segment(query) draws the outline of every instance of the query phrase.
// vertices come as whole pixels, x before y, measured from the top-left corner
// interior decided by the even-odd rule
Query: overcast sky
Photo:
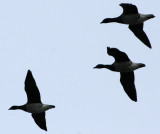
[[[160,90],[159,86],[160,62],[160,45],[159,41],[160,21],[160,4],[157,0],[145,1],[135,0],[131,3],[136,5],[140,13],[149,14],[153,13],[156,17],[145,22],[144,26],[144,30],[148,36],[152,46],[151,50],[138,40],[129,29],[127,25],[113,23],[107,24],[99,24],[103,19],[109,17],[114,17],[119,16],[122,12],[122,8],[118,5],[121,3],[126,3],[129,1],[115,0],[29,0],[0,0],[0,59],[1,63],[0,72],[0,81],[1,121],[1,125],[0,134],[42,134],[46,133],[51,134],[159,134],[160,130]],[[120,77],[119,73],[113,72],[106,69],[92,69],[98,64],[112,64],[114,61],[113,57],[107,55],[106,50],[106,46],[115,47],[122,51],[126,52],[132,61],[146,64],[146,67],[135,71],[135,83],[137,90],[138,102],[131,101],[125,93],[119,81]],[[46,117],[48,132],[45,132],[36,125],[30,114],[20,110],[13,111],[7,110],[13,105],[23,105],[28,101],[24,89],[24,82],[28,68],[31,70],[41,94],[42,103],[56,105],[55,109],[47,110]]]

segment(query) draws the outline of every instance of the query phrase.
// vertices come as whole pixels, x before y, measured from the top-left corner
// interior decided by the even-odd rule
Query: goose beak
[[[94,66],[96,67],[93,67],[94,70],[97,66]]]
[[[105,19],[100,23],[100,24],[104,23],[104,21]]]

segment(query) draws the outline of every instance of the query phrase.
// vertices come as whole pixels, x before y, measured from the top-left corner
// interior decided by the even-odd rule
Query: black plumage
[[[112,18],[108,18],[104,19],[101,23],[108,23],[115,22],[123,24],[128,24],[129,26],[128,28],[132,31],[134,35],[148,47],[151,48],[151,44],[146,34],[143,29],[143,24],[145,21],[155,17],[153,14],[142,14],[138,13],[138,10],[136,6],[128,3],[123,3],[119,5],[123,8],[123,11],[121,15],[117,17]]]
[[[125,15],[138,14],[138,10],[136,6],[131,4],[125,3],[121,3],[120,5],[123,9],[123,14]]]
[[[134,82],[135,79],[133,70],[135,70],[139,68],[144,67],[145,65],[141,63],[134,63],[131,61],[126,53],[121,51],[116,48],[113,48],[107,47],[107,51],[108,55],[113,56],[115,60],[115,62],[113,64],[109,65],[98,64],[98,65],[93,68],[95,68],[99,69],[104,68],[106,68],[112,71],[120,72],[120,79],[121,85],[122,85],[124,90],[130,99],[136,102],[137,101],[137,97],[136,88]],[[131,71],[130,69],[132,65],[133,63],[133,66],[136,66],[136,68],[133,68]],[[123,71],[120,71],[120,69],[117,69],[120,67],[120,65]],[[127,68],[127,70],[124,70],[124,68]]]
[[[28,101],[27,103],[41,103],[41,100],[40,93],[37,86],[35,81],[30,70],[28,70],[27,75],[25,81],[25,90],[27,95]]]

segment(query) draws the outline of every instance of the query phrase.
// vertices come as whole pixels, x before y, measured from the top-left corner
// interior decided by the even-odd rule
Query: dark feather
[[[30,70],[28,70],[27,75],[25,81],[25,90],[27,95],[28,101],[27,103],[41,103],[41,100],[40,93],[37,86],[36,87],[36,83],[34,79]]]
[[[130,99],[136,102],[137,101],[137,97],[136,90],[134,83],[134,72],[132,71],[133,72],[121,73],[120,72],[121,77],[120,75],[120,81],[126,93],[129,97]]]
[[[119,5],[123,8],[123,14],[126,15],[134,14],[138,14],[138,10],[136,6],[131,4],[130,4],[123,3]]]
[[[116,48],[113,48],[107,47],[107,51],[108,55],[109,55],[114,57],[116,62],[123,62],[130,61],[130,60],[126,53],[121,51]]]
[[[32,113],[32,116],[36,124],[42,129],[46,131],[47,131],[46,122],[45,116],[45,112],[41,112],[43,113]]]
[[[139,23],[141,24],[129,25],[129,29],[133,32],[135,36],[143,42],[147,47],[151,48],[151,45],[149,40],[147,36],[143,30],[143,23]]]

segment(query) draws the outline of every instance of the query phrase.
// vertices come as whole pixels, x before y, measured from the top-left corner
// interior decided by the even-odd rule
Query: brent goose
[[[141,40],[147,47],[151,48],[151,45],[149,40],[147,36],[143,30],[143,22],[150,19],[156,17],[152,14],[142,14],[138,13],[138,10],[136,6],[131,4],[126,3],[123,3],[119,5],[123,8],[123,12],[119,17],[113,18],[108,18],[104,19],[101,23],[106,23],[115,22],[125,24],[129,24],[129,28],[139,40]]]
[[[99,64],[93,68],[101,69],[102,68],[106,68],[112,71],[120,72],[120,81],[126,93],[129,97],[132,100],[136,102],[137,100],[136,90],[134,82],[134,73],[133,71],[139,68],[144,67],[145,67],[145,64],[139,63],[133,63],[129,58],[126,53],[123,52],[118,50],[117,48],[113,48],[107,47],[107,51],[108,55],[113,56],[115,60],[115,62],[111,65],[107,65]]]
[[[23,110],[27,112],[32,113],[32,116],[36,124],[42,129],[46,131],[47,131],[45,115],[45,111],[52,108],[56,108],[54,107],[56,106],[52,105],[43,104],[41,101],[40,93],[37,86],[35,81],[30,70],[29,69],[25,80],[25,90],[27,95],[28,101],[26,104],[19,106],[13,106],[8,110],[16,110],[18,109]]]

